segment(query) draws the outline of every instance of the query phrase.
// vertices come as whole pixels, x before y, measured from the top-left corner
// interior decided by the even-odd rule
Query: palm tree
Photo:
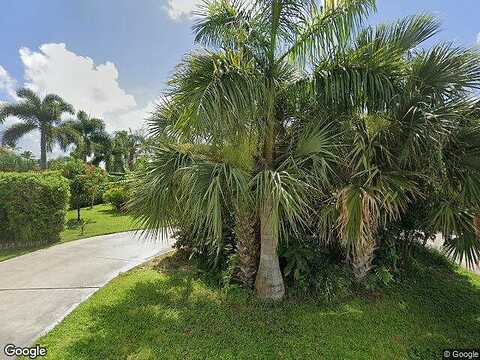
[[[21,89],[16,92],[20,102],[16,103],[3,105],[0,109],[0,122],[2,122],[9,116],[14,116],[23,121],[12,125],[3,132],[2,143],[7,145],[14,146],[19,139],[28,133],[34,130],[40,130],[40,166],[44,171],[47,167],[47,152],[52,150],[54,144],[58,143],[62,148],[66,148],[70,143],[80,141],[78,134],[62,124],[61,116],[65,113],[74,114],[73,107],[56,94],[48,94],[42,99],[29,89]]]
[[[87,113],[83,111],[79,111],[77,114],[77,118],[73,120],[66,121],[64,125],[70,127],[81,135],[82,143],[76,148],[75,152],[78,157],[84,161],[87,161],[87,158],[93,154],[94,144],[94,140],[97,136],[105,131],[105,125],[103,120],[95,118],[90,117]]]
[[[145,144],[146,140],[142,130],[137,130],[133,131],[130,128],[127,137],[126,145],[127,159],[127,163],[129,170],[133,170],[135,162],[140,154],[141,154],[142,148]]]
[[[437,204],[457,193],[458,202],[425,219],[431,228],[440,230],[457,245],[472,228],[471,208],[479,201],[478,170],[466,160],[477,148],[463,140],[466,134],[475,134],[475,123],[469,119],[472,89],[480,85],[480,64],[474,51],[441,44],[429,51],[415,51],[417,46],[437,33],[440,24],[434,18],[424,15],[407,18],[389,25],[362,28],[363,20],[376,8],[373,0],[326,1],[320,8],[315,1],[269,0],[249,4],[219,0],[207,3],[198,10],[199,19],[194,27],[197,42],[206,48],[188,55],[175,70],[165,102],[158,107],[151,120],[151,136],[158,140],[151,150],[152,159],[136,181],[134,198],[130,204],[131,212],[149,229],[158,233],[163,227],[187,224],[204,243],[216,245],[218,255],[223,247],[223,226],[229,212],[234,211],[239,230],[253,215],[260,228],[260,260],[255,281],[256,292],[263,299],[281,299],[285,291],[276,250],[280,239],[299,238],[315,223],[322,245],[335,242],[341,245],[359,280],[363,279],[370,269],[379,231],[407,214],[409,204],[422,200]],[[421,186],[430,176],[445,187],[445,193],[426,197]],[[461,187],[459,180],[468,173],[469,188]],[[467,211],[466,215],[448,216],[459,209],[459,204]],[[241,239],[242,244],[254,244],[256,239]],[[465,159],[456,162],[455,148]],[[254,231],[242,231],[253,237]]]
[[[92,163],[96,165],[104,161],[107,172],[124,173],[128,167],[128,169],[132,169],[135,160],[138,155],[140,148],[144,141],[144,137],[139,133],[133,132],[130,130],[129,132],[125,131],[118,131],[113,136],[103,131],[97,133],[91,138],[94,143],[93,150],[94,156]]]
[[[114,150],[113,145],[113,137],[107,132],[103,131],[103,132],[96,133],[93,139],[94,141],[92,165],[98,165],[103,162],[105,165],[105,169],[109,174],[113,169],[113,154]]]

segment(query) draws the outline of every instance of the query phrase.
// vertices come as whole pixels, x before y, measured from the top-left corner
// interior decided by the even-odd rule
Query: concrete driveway
[[[0,359],[4,356],[3,351],[5,345],[11,343],[20,346],[32,345],[37,338],[52,328],[80,303],[120,273],[128,270],[156,255],[171,250],[172,241],[155,241],[139,239],[134,232],[129,232],[95,237],[58,245],[9,260],[0,263]]]

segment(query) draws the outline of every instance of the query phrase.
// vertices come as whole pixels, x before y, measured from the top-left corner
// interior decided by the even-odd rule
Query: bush
[[[43,173],[0,173],[0,248],[33,246],[58,241],[60,233],[64,228],[65,216],[70,196],[68,180],[56,172],[45,172]]]
[[[112,205],[116,211],[123,211],[126,203],[128,200],[128,191],[125,185],[119,184],[114,184],[104,193],[103,198],[104,202],[112,204]]]
[[[105,171],[98,166],[90,165],[81,160],[73,158],[64,158],[51,161],[51,169],[60,171],[64,177],[70,180],[71,201],[70,206],[72,209],[76,209],[99,204],[103,202],[103,197],[108,181],[108,177]]]
[[[37,166],[36,161],[32,159],[26,158],[11,151],[0,148],[0,171],[5,172],[26,172],[36,170]]]

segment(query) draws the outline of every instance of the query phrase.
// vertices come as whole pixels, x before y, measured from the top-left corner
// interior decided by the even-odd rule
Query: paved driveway
[[[81,302],[120,273],[130,269],[156,255],[171,249],[171,241],[153,241],[139,239],[134,232],[128,232],[90,238],[58,245],[9,260],[0,263],[0,359],[2,358],[4,345],[11,343],[20,346],[31,345],[41,335],[52,328]]]

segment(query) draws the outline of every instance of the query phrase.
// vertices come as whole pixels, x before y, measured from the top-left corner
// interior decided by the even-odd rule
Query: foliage
[[[356,285],[353,281],[352,272],[346,264],[338,264],[338,252],[333,249],[322,249],[311,241],[298,242],[283,244],[279,251],[280,256],[287,285],[293,294],[300,297],[314,297],[321,300],[330,302],[340,300],[352,294],[356,291]]]
[[[12,151],[6,150],[0,147],[0,171],[7,172],[26,172],[36,170],[38,166],[35,160],[30,158],[25,157],[21,155],[19,155]]]
[[[103,120],[91,117],[83,111],[79,111],[77,114],[76,119],[69,120],[64,123],[64,126],[78,133],[81,138],[81,142],[72,141],[72,144],[76,145],[76,147],[72,154],[72,156],[80,159],[86,162],[88,157],[92,155],[95,143],[101,139],[105,133],[105,125]]]
[[[72,142],[77,143],[81,142],[81,139],[76,131],[63,123],[61,118],[63,114],[73,113],[73,107],[64,101],[60,96],[53,94],[48,94],[42,99],[31,90],[24,88],[17,91],[18,102],[9,104],[5,104],[0,107],[0,124],[9,116],[15,116],[22,121],[9,126],[3,133],[1,142],[5,145],[14,146],[20,138],[35,130],[39,130],[40,134],[40,169],[47,169],[47,152],[50,152],[55,144],[59,144],[65,150]]]
[[[215,241],[218,250],[211,257],[221,253],[228,215],[246,207],[260,225],[261,251],[269,253],[288,238],[315,238],[319,248],[341,248],[341,258],[349,263],[357,281],[369,281],[369,273],[375,266],[376,250],[390,234],[396,243],[399,257],[409,257],[410,242],[416,241],[420,234],[443,233],[450,254],[471,263],[479,258],[480,240],[474,235],[473,218],[479,212],[480,188],[478,99],[475,90],[480,88],[480,57],[477,50],[442,43],[426,49],[420,45],[437,34],[441,25],[433,16],[419,15],[376,26],[366,26],[365,21],[376,8],[373,0],[326,1],[323,7],[309,1],[286,0],[245,3],[214,0],[201,5],[194,29],[198,49],[185,56],[172,76],[164,103],[160,104],[150,119],[151,159],[138,174],[130,209],[140,222],[154,233],[162,232],[162,228],[187,223],[195,237],[209,245]],[[261,255],[257,276],[257,293],[268,298],[279,298],[284,294],[277,258]],[[385,280],[389,277],[383,271],[378,278]],[[415,220],[415,209],[423,210]]]
[[[64,177],[70,180],[71,194],[71,207],[77,209],[102,203],[105,190],[109,181],[107,175],[104,170],[96,166],[90,165],[79,159],[71,158],[64,158],[64,159],[52,161],[50,165],[52,169],[60,171]]]
[[[57,172],[48,172],[44,173],[0,173],[0,243],[1,247],[14,246],[21,247],[58,241],[64,226],[65,216],[70,195],[68,181]]]
[[[93,148],[94,156],[92,162],[93,164],[97,165],[103,162],[108,173],[124,173],[128,170],[133,170],[136,160],[140,156],[142,149],[142,144],[146,141],[141,131],[133,132],[130,128],[129,132],[125,131],[119,131],[112,135],[104,132],[96,135],[95,140],[96,143]]]
[[[119,183],[112,183],[108,189],[103,195],[103,199],[105,203],[110,203],[116,211],[120,212],[124,211],[124,208],[129,198],[128,189],[126,185]]]
[[[206,273],[177,257],[172,257],[140,267],[118,277],[76,309],[61,323],[37,343],[50,349],[46,359],[88,359],[92,358],[139,359],[352,359],[441,359],[442,350],[450,348],[476,348],[480,335],[477,312],[480,307],[480,278],[474,274],[457,273],[425,256],[420,259],[418,265],[406,272],[402,283],[395,283],[381,294],[347,299],[334,303],[291,300],[271,305],[257,301],[248,290],[232,286],[226,289],[211,285]]]

